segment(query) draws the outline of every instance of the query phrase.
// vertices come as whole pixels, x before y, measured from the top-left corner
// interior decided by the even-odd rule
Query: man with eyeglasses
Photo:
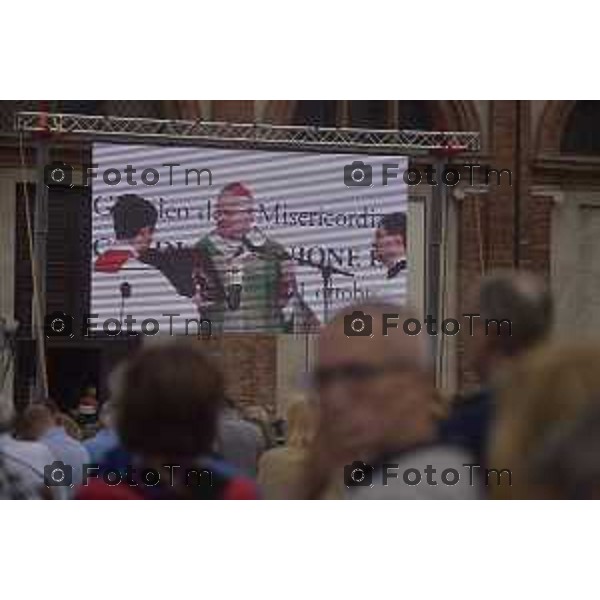
[[[474,499],[480,496],[474,467],[470,472],[464,465],[474,463],[466,452],[440,443],[436,438],[436,391],[433,385],[426,340],[422,335],[407,335],[401,327],[383,330],[384,315],[393,315],[401,322],[414,316],[405,308],[383,303],[372,304],[350,307],[335,317],[320,333],[317,368],[314,374],[314,382],[320,403],[321,422],[309,468],[307,492],[309,497],[318,498],[327,487],[337,483],[346,499]],[[358,332],[348,327],[348,315],[355,316],[359,312],[365,313],[368,324]]]

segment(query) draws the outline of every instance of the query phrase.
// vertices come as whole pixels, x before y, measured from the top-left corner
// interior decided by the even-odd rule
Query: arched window
[[[325,127],[350,127],[370,129],[407,129],[430,130],[434,129],[434,105],[427,101],[397,101],[375,100],[360,101],[310,100],[308,101],[298,101],[295,106],[293,121],[295,125],[313,125]]]
[[[134,117],[160,119],[166,118],[166,102],[158,100],[109,100],[103,102],[103,114],[121,117]]]
[[[62,101],[50,101],[50,112],[92,115],[108,115],[122,117],[129,117],[152,118],[159,119],[165,117],[165,102],[158,100],[112,100],[92,101],[62,100]]]
[[[561,152],[565,154],[593,155],[600,156],[600,101],[577,101],[574,106],[567,120],[563,133],[561,141]]]
[[[306,101],[297,101],[295,108],[293,120],[295,125],[305,125],[327,127],[335,127],[337,124],[337,107],[338,101],[324,100],[310,100]]]
[[[57,101],[48,101],[48,110],[52,113],[74,114],[89,115],[96,115],[103,114],[103,102],[96,100],[57,100]],[[41,105],[44,103],[40,102],[40,107],[36,110],[42,110]]]

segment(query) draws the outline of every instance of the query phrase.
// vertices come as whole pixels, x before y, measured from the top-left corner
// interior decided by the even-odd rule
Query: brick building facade
[[[600,102],[566,101],[100,101],[63,104],[50,102],[49,111],[225,121],[323,126],[478,131],[481,136],[481,150],[476,156],[454,157],[452,163],[470,162],[511,171],[512,183],[471,188],[463,183],[450,191],[443,260],[445,267],[444,316],[455,316],[470,311],[468,291],[487,270],[517,266],[538,272],[550,281],[557,298],[557,324],[560,331],[588,333],[600,330],[600,310],[595,310],[600,290],[600,183]],[[236,336],[214,350],[234,376],[230,376],[231,394],[246,403],[255,398],[268,406],[291,385],[295,369],[307,365],[304,355],[309,344],[299,339],[296,345],[266,337]],[[23,317],[30,285],[26,273],[27,255],[23,256],[23,233],[16,182],[23,179],[16,142],[7,137],[0,147],[0,239],[2,244],[0,314]],[[462,333],[446,342],[442,384],[450,391],[467,387],[476,381],[469,369],[469,340]],[[48,286],[59,298],[74,294],[83,281],[67,251],[49,247]],[[36,103],[5,103],[2,115],[7,124],[14,109],[37,109]],[[68,155],[76,162],[82,162],[89,148],[56,150],[56,156]],[[410,191],[416,199],[432,192],[419,187]],[[26,169],[26,176],[33,181],[34,173]],[[55,221],[64,211],[58,207]]]

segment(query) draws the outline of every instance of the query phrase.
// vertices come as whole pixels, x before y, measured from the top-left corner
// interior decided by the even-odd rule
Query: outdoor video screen
[[[93,167],[88,176],[92,190],[92,278],[91,313],[99,316],[92,322],[93,331],[111,333],[117,329],[148,333],[190,331],[190,319],[210,321],[212,331],[255,331],[288,332],[315,331],[342,307],[371,298],[385,299],[401,304],[405,301],[410,260],[406,255],[407,186],[402,175],[407,166],[407,157],[134,145],[94,144]]]

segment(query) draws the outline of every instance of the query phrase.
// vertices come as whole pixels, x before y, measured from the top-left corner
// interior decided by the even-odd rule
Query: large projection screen
[[[288,151],[270,151],[98,143],[93,146],[93,169],[88,175],[92,191],[92,263],[91,330],[112,335],[119,329],[151,334],[195,332],[188,319],[209,319],[212,331],[314,331],[338,310],[351,304],[374,298],[405,304],[410,260],[406,255],[407,184],[403,180],[408,158],[400,156],[377,156]]]

